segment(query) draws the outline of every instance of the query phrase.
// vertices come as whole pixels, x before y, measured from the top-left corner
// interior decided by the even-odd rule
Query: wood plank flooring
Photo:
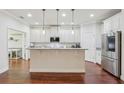
[[[10,67],[9,71],[6,72],[0,75],[0,83],[3,84],[123,84],[124,82],[115,77],[112,76],[112,75],[101,69],[101,67],[96,64],[90,62],[86,62],[86,73],[84,74],[73,74],[75,73],[70,74],[66,73],[68,74],[61,73],[63,74],[57,73],[46,73],[40,74],[38,77],[38,74],[33,75],[36,77],[31,77],[31,74],[29,72],[29,66],[30,62],[24,60],[18,59],[20,60],[10,60],[9,65],[10,63]]]

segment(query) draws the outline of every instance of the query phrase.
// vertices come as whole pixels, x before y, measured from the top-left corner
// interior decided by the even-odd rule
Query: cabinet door
[[[40,42],[41,40],[41,30],[36,30],[35,33],[35,42]]]
[[[80,30],[75,30],[74,35],[74,41],[72,42],[80,42],[81,37],[80,36]]]
[[[75,30],[74,34],[72,34],[71,30],[63,30],[59,32],[60,40],[62,42],[76,42],[80,39],[77,39],[80,37],[76,35],[78,35]]]
[[[114,15],[112,18],[112,29],[114,32],[118,30],[119,30],[120,20],[120,14],[116,14],[118,15]]]
[[[36,30],[32,29],[31,32],[30,36],[31,40],[31,42],[40,42],[41,33],[40,30]]]
[[[96,63],[101,64],[101,52],[102,51],[98,50],[96,52]]]
[[[34,38],[35,40],[35,38],[34,34],[33,36],[34,32],[32,29],[30,32],[30,42],[35,42]]]
[[[104,21],[104,32],[107,33],[111,31],[112,29],[112,19],[110,18]]]

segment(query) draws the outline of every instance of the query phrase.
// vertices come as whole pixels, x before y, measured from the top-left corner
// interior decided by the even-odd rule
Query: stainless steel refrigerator
[[[113,32],[105,34],[102,35],[102,59],[101,64],[103,69],[107,71],[117,77],[120,78],[121,72],[121,31],[116,31],[118,32]]]

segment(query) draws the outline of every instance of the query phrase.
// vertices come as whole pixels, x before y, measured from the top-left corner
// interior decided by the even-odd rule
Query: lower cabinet
[[[96,50],[96,63],[101,64],[101,50]]]

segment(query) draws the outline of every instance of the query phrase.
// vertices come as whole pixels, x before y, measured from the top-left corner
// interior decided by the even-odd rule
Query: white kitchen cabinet
[[[35,35],[32,34],[36,33],[32,30],[30,32],[30,42],[35,42]]]
[[[81,33],[80,30],[75,30],[74,35],[74,42],[80,42],[81,37],[80,36]]]
[[[101,64],[101,50],[96,50],[96,63]]]
[[[87,61],[96,63],[95,55],[96,57],[95,49],[89,49],[85,51],[85,60]]]
[[[31,31],[31,35],[30,36],[31,42],[40,42],[41,38],[41,30],[39,29],[32,29]]]
[[[34,27],[36,28],[31,28],[31,42],[50,42],[50,37],[60,37],[60,42],[68,42],[66,43],[71,42],[80,42],[80,29],[78,29],[74,30],[74,34],[72,34],[72,30],[66,29],[68,30],[64,29],[59,29],[59,31],[56,30],[56,28],[52,28],[48,29],[45,30],[45,34],[43,34],[42,28]]]
[[[70,36],[70,31],[66,30],[60,30],[59,33],[60,38],[60,42],[68,42],[72,41],[71,34]]]
[[[120,18],[121,14],[119,13],[105,20],[104,21],[104,33],[108,33],[112,31],[113,32],[119,31],[120,29]]]
[[[120,26],[120,13],[117,14],[111,17],[112,19],[112,29],[114,32],[119,30]]]
[[[71,30],[61,30],[59,31],[60,41],[63,42],[80,42],[80,31],[79,30],[75,30],[73,35]]]
[[[108,20],[107,18],[104,22],[104,33],[106,33],[112,31],[112,19],[110,17]]]

